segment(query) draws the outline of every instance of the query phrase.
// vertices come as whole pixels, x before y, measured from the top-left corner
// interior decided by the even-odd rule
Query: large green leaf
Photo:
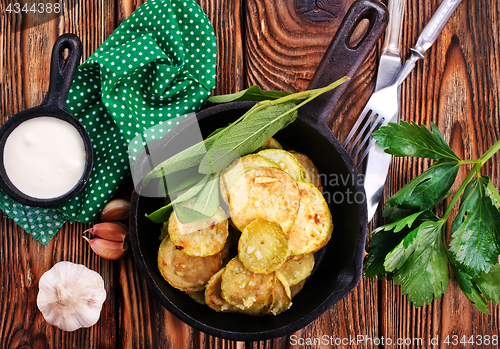
[[[413,252],[405,256],[404,264],[396,272],[393,279],[395,283],[401,285],[403,294],[408,294],[408,300],[418,307],[432,302],[433,298],[438,299],[446,292],[449,280],[448,258],[446,251],[446,247],[443,240],[443,231],[444,221],[441,220],[437,221],[427,221],[421,224],[416,234],[412,239],[411,244],[406,250],[410,250]]]
[[[459,170],[459,164],[457,161],[443,160],[438,160],[428,169],[423,173],[409,182],[386,202],[386,206],[393,207],[400,207],[404,209],[425,210],[431,209],[437,205],[448,193],[455,180]]]
[[[481,179],[476,178],[471,181],[468,186],[467,196],[462,202],[459,214],[456,219],[457,223],[453,223],[456,229],[452,235],[453,238],[450,243],[450,250],[457,262],[461,264],[466,272],[474,278],[479,277],[488,272],[492,266],[497,263],[497,258],[500,253],[500,213],[493,203],[491,198],[485,194],[484,184]],[[466,216],[463,220],[462,212]]]
[[[489,314],[488,304],[481,294],[481,292],[475,283],[471,280],[471,276],[466,273],[462,270],[456,265],[452,261],[451,265],[456,279],[459,286],[466,297],[472,303],[475,308],[484,313]]]
[[[489,272],[474,280],[478,288],[486,299],[493,302],[495,304],[500,304],[500,265],[495,263],[491,268]]]
[[[205,175],[203,178],[193,185],[187,190],[169,203],[161,208],[146,216],[148,218],[155,223],[160,223],[164,222],[168,220],[174,204],[186,201],[192,198],[201,191],[207,182],[211,175]]]
[[[401,120],[400,124],[392,123],[387,126],[382,127],[373,133],[373,137],[377,140],[377,144],[384,148],[387,153],[397,156],[408,156],[435,159],[449,159],[458,161],[460,159],[447,144],[439,130],[435,124],[431,123],[431,130],[424,125],[418,125],[412,122],[411,124]]]
[[[412,227],[415,223],[417,227],[427,220],[437,220],[437,217],[431,211],[422,211],[393,223],[382,226],[373,231],[369,243],[369,252],[364,265],[365,269],[364,272],[365,277],[372,277],[383,278],[387,271],[384,266],[386,256],[405,238],[413,231]],[[389,278],[392,274],[391,272],[388,276]]]
[[[192,209],[206,216],[210,217],[214,216],[217,211],[219,207],[219,173],[211,175],[207,175],[209,179],[200,192],[195,201]]]
[[[297,115],[296,104],[291,102],[275,105],[271,105],[250,115],[232,127],[231,132],[214,142],[202,160],[199,167],[199,172],[206,174],[219,172],[229,165],[236,158],[253,152],[263,145],[267,140],[280,130],[295,120]]]

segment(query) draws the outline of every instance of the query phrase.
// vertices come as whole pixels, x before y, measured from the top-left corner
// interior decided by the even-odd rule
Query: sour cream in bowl
[[[27,195],[39,199],[47,199],[59,197],[69,191],[78,183],[84,172],[86,160],[86,153],[83,140],[75,127],[69,123],[55,117],[41,116],[24,121],[11,132],[6,141],[3,155],[6,174],[14,186]]]
[[[55,206],[71,199],[83,188],[90,175],[93,159],[92,148],[89,136],[82,125],[73,117],[50,112],[45,114],[31,115],[22,112],[6,122],[0,133],[0,186],[6,193],[17,201],[30,206]]]

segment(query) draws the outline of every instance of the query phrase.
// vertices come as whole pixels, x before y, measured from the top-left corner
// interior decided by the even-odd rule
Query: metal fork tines
[[[462,0],[443,0],[441,4],[429,22],[420,34],[415,47],[411,49],[411,56],[396,74],[393,82],[387,87],[377,91],[371,96],[365,108],[356,122],[345,141],[344,146],[348,151],[353,159],[357,158],[357,166],[359,167],[368,153],[370,146],[374,144],[371,134],[376,128],[387,124],[396,114],[398,110],[398,87],[410,73],[418,60],[425,58],[424,54],[433,44],[451,16]],[[350,143],[353,138],[355,139]]]
[[[389,122],[394,117],[398,110],[397,89],[398,85],[393,82],[390,86],[376,92],[372,95],[364,109],[353,126],[343,145],[353,159],[357,160],[355,164],[359,167],[374,143],[371,136],[374,131],[379,127]]]

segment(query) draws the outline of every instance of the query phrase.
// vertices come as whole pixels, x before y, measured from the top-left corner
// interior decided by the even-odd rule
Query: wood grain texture
[[[367,341],[357,344],[358,348],[395,347],[374,344],[373,339],[411,340],[397,348],[448,348],[442,341],[447,336],[498,335],[500,327],[500,307],[490,306],[491,315],[485,315],[475,310],[461,293],[455,280],[451,280],[448,293],[440,299],[417,309],[408,302],[398,286],[391,282],[363,279],[353,292],[305,328],[289,336],[258,342],[235,342],[207,335],[190,327],[171,314],[154,299],[137,269],[131,255],[117,262],[106,261],[96,256],[80,236],[88,226],[83,224],[66,225],[45,248],[2,214],[0,220],[1,233],[0,262],[2,287],[0,291],[0,348],[145,348],[264,349],[349,347],[335,344],[335,340],[363,335]],[[425,124],[436,123],[457,154],[466,159],[477,158],[500,137],[500,6],[497,0],[464,0],[437,41],[402,86],[401,119]],[[254,84],[266,89],[300,91],[305,89],[343,16],[353,0],[273,0],[198,0],[199,4],[213,23],[218,42],[217,83],[214,94],[233,93]],[[47,89],[51,48],[58,35],[69,31],[81,36],[84,47],[83,59],[88,58],[122,21],[142,4],[144,0],[61,0],[63,11],[61,16],[36,26],[38,18],[5,12],[6,1],[0,1],[0,124],[19,111],[40,103]],[[100,321],[93,327],[68,333],[47,324],[36,307],[39,277],[61,259],[81,263],[100,273],[105,280],[107,295]],[[336,108],[333,131],[342,141],[369,97],[375,82],[380,44],[370,55]],[[407,1],[402,44],[405,57],[441,1],[437,0]],[[429,161],[399,158],[392,162],[384,197],[387,198],[430,165]],[[496,186],[500,185],[500,157],[498,153],[484,168],[484,174],[491,176]],[[322,343],[300,344],[293,339],[321,338],[326,335],[334,345]],[[124,186],[118,195],[124,197],[130,196],[130,186]],[[370,229],[384,222],[379,211]],[[428,339],[440,337],[438,345],[429,345]],[[464,178],[467,172],[462,168],[458,178]],[[443,213],[445,203],[437,212]]]

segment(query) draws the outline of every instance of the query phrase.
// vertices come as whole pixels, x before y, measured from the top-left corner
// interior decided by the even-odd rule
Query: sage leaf
[[[262,90],[259,86],[254,85],[249,88],[236,93],[216,96],[210,96],[208,99],[209,102],[216,103],[224,103],[236,101],[255,101],[272,100],[280,98],[291,94],[290,92],[284,91],[266,91]]]
[[[183,205],[183,203],[178,203],[180,204],[174,204],[174,208],[176,215],[178,219],[182,224],[186,224],[195,222],[211,218],[211,216],[207,216],[197,211]]]
[[[203,159],[211,145],[228,130],[228,126],[216,132],[213,132],[212,136],[208,137],[203,141],[199,142],[180,152],[159,164],[152,170],[148,174],[145,178],[146,181],[152,178],[158,178],[199,165],[200,161]]]
[[[161,223],[168,220],[174,204],[189,200],[190,199],[200,192],[209,179],[210,175],[205,175],[203,178],[193,185],[186,191],[173,200],[169,203],[161,208],[148,215],[145,216],[155,223]]]
[[[297,116],[296,104],[292,102],[288,102],[281,104],[271,105],[250,115],[232,127],[231,132],[226,134],[224,138],[220,138],[214,142],[201,161],[199,168],[200,173],[208,174],[222,171],[226,167],[236,158],[253,152],[263,145],[271,137],[280,130],[295,120]]]
[[[207,175],[209,179],[200,192],[195,201],[193,205],[192,209],[206,216],[211,217],[215,215],[219,207],[219,173],[212,175]]]

